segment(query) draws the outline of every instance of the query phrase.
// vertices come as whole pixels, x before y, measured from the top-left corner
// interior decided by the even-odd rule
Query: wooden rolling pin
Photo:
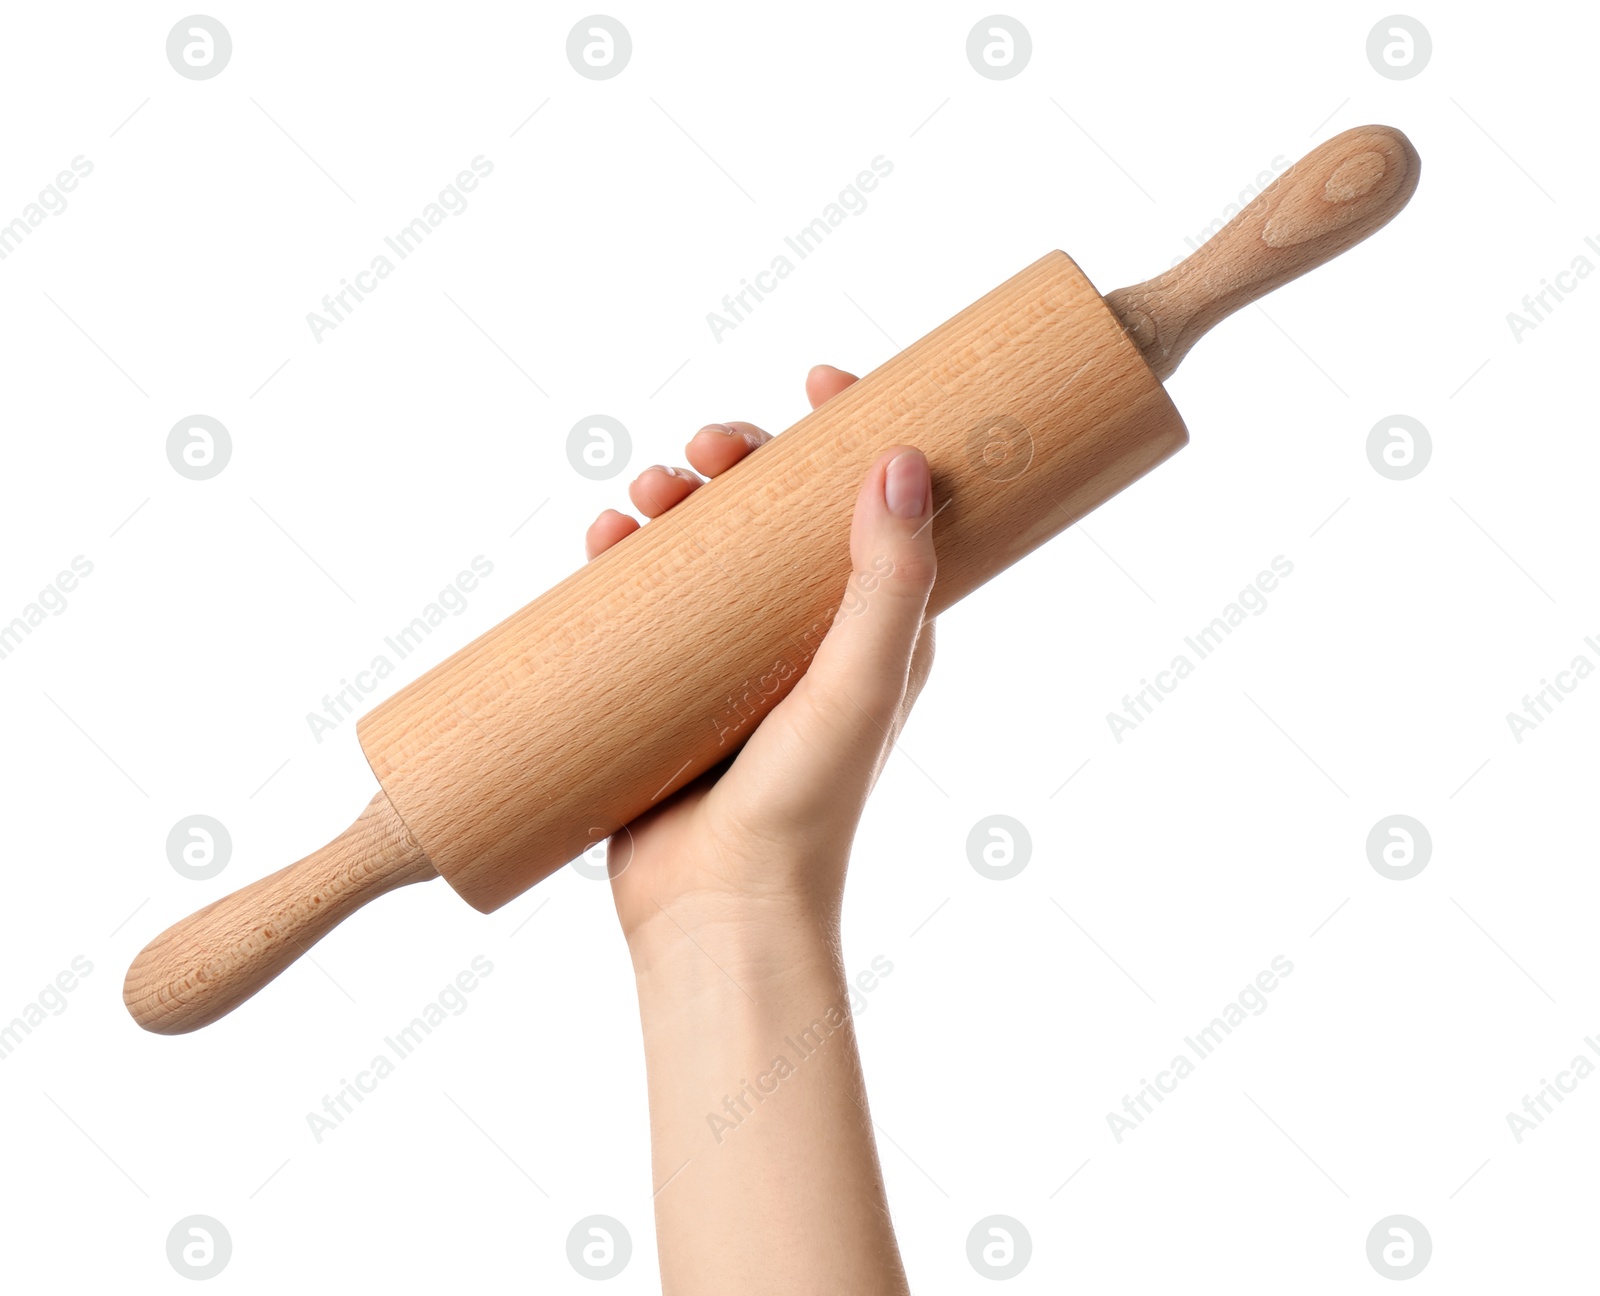
[[[936,501],[938,574],[927,611],[935,615],[1079,519],[1187,443],[1187,430],[1162,385],[1194,343],[1224,316],[1347,249],[1391,220],[1418,184],[1419,157],[1399,130],[1374,125],[1343,132],[1294,164],[1186,261],[1156,278],[1102,297],[1066,254],[1051,252],[367,714],[356,731],[381,788],[349,830],[305,859],[212,904],[157,936],[130,965],[124,1002],[141,1027],[166,1034],[194,1030],[230,1012],[352,912],[388,889],[442,875],[467,902],[487,913],[509,901],[735,751],[810,662],[847,584],[851,511],[863,475],[882,448],[898,442],[920,447],[930,462]]]

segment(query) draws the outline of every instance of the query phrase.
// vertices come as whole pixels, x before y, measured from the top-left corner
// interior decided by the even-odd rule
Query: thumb
[[[925,456],[913,447],[897,446],[885,451],[870,469],[857,498],[851,532],[852,571],[830,629],[797,689],[824,718],[835,753],[847,761],[851,752],[870,752],[874,764],[888,739],[907,686],[913,656],[936,573],[931,476]]]

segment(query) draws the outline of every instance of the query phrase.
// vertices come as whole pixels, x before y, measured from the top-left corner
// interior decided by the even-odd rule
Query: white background
[[[846,963],[893,962],[857,1020],[895,1221],[917,1291],[990,1291],[964,1255],[974,1221],[1010,1214],[1034,1239],[1017,1291],[1146,1291],[1207,1281],[1250,1292],[1384,1290],[1364,1251],[1373,1223],[1398,1212],[1422,1221],[1435,1249],[1418,1289],[1497,1292],[1589,1282],[1600,1079],[1589,1079],[1519,1145],[1505,1120],[1596,1033],[1593,681],[1518,744],[1504,717],[1600,634],[1592,574],[1594,278],[1518,343],[1505,316],[1600,235],[1586,60],[1600,32],[1579,6],[1421,9],[1434,57],[1414,80],[1381,78],[1364,52],[1381,7],[1020,5],[1034,56],[1014,80],[980,78],[964,51],[981,6],[619,6],[634,56],[616,80],[581,79],[564,54],[578,7],[222,6],[235,51],[215,80],[182,79],[164,57],[175,8],[139,4],[9,9],[0,61],[0,218],[11,220],[80,153],[94,171],[0,266],[4,497],[0,621],[16,615],[78,554],[95,569],[0,667],[0,775],[8,836],[0,1020],[9,1020],[79,954],[94,971],[0,1066],[6,1117],[2,1281],[13,1291],[188,1290],[164,1253],[171,1225],[196,1212],[224,1222],[235,1253],[213,1290],[591,1291],[564,1254],[572,1223],[601,1212],[631,1230],[635,1258],[608,1290],[656,1291],[643,1066],[630,971],[606,889],[568,869],[488,918],[436,883],[386,896],[229,1019],[180,1039],[141,1034],[119,1000],[126,963],[165,924],[315,848],[346,825],[374,790],[350,722],[317,743],[305,718],[480,553],[495,572],[383,689],[387,694],[573,570],[587,522],[709,419],[792,424],[812,362],[866,371],[1050,248],[1067,249],[1103,291],[1162,271],[1269,164],[1365,121],[1399,125],[1424,158],[1412,205],[1372,241],[1216,329],[1169,384],[1194,438],[1183,454],[944,617],[936,672],[862,825],[846,900]],[[451,1020],[320,1145],[305,1117],[480,953],[495,969]],[[1280,553],[1295,569],[1254,617],[1119,745],[1104,718]],[[1278,954],[1295,971],[1194,1076],[1119,1145],[1106,1118]],[[894,173],[748,320],[716,342],[704,318],[880,153]],[[320,343],[305,318],[480,153],[495,167],[457,214]],[[566,432],[595,411],[622,419],[635,439],[630,473],[598,484],[568,467]],[[194,883],[168,866],[167,830],[196,812],[227,824],[235,851],[221,877]],[[167,464],[168,429],[195,412],[222,420],[235,449],[221,476],[194,483]],[[1028,825],[1034,856],[1015,880],[981,878],[965,857],[968,829],[995,812]],[[1427,824],[1434,857],[1412,881],[1380,877],[1365,856],[1368,829],[1393,812]],[[1395,483],[1368,465],[1367,432],[1395,412],[1422,420],[1435,447],[1425,472]]]

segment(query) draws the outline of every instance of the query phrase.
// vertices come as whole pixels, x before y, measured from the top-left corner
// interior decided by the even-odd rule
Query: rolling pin
[[[1053,250],[362,717],[356,733],[380,788],[352,826],[327,846],[176,923],[141,950],[125,977],[124,1002],[139,1026],[168,1035],[196,1030],[236,1008],[356,909],[392,888],[441,876],[474,908],[493,912],[734,752],[805,669],[830,624],[851,570],[848,535],[859,482],[882,448],[904,442],[925,452],[936,498],[938,575],[927,609],[934,616],[1113,496],[1187,443],[1188,431],[1162,385],[1196,341],[1221,318],[1349,248],[1388,222],[1407,203],[1419,179],[1419,156],[1399,130],[1370,125],[1340,133],[1284,172],[1189,258],[1154,279],[1101,296],[1069,257]]]

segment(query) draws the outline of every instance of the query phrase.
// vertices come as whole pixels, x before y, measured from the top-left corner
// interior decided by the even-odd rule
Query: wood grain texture
[[[436,871],[380,790],[350,829],[306,858],[216,902],[174,925],[150,942],[132,962],[124,983],[124,1002],[137,1024],[156,1033],[179,1034],[200,1028],[223,1016],[263,987],[342,920],[373,899],[395,887],[436,877]]]
[[[474,906],[487,912],[505,903],[737,749],[806,667],[846,592],[850,514],[863,475],[882,448],[902,442],[924,450],[933,474],[939,573],[929,610],[941,611],[1109,498],[1187,443],[1186,429],[1166,393],[1095,289],[1067,256],[1053,251],[363,717],[357,734],[380,783],[441,874]]]
[[[1179,265],[1154,279],[1109,293],[1106,302],[1138,344],[1156,375],[1164,381],[1203,334],[1226,316],[1360,242],[1392,219],[1407,204],[1420,178],[1420,158],[1404,134],[1386,125],[1349,129],[1311,151],[1252,200],[1232,221]]]

